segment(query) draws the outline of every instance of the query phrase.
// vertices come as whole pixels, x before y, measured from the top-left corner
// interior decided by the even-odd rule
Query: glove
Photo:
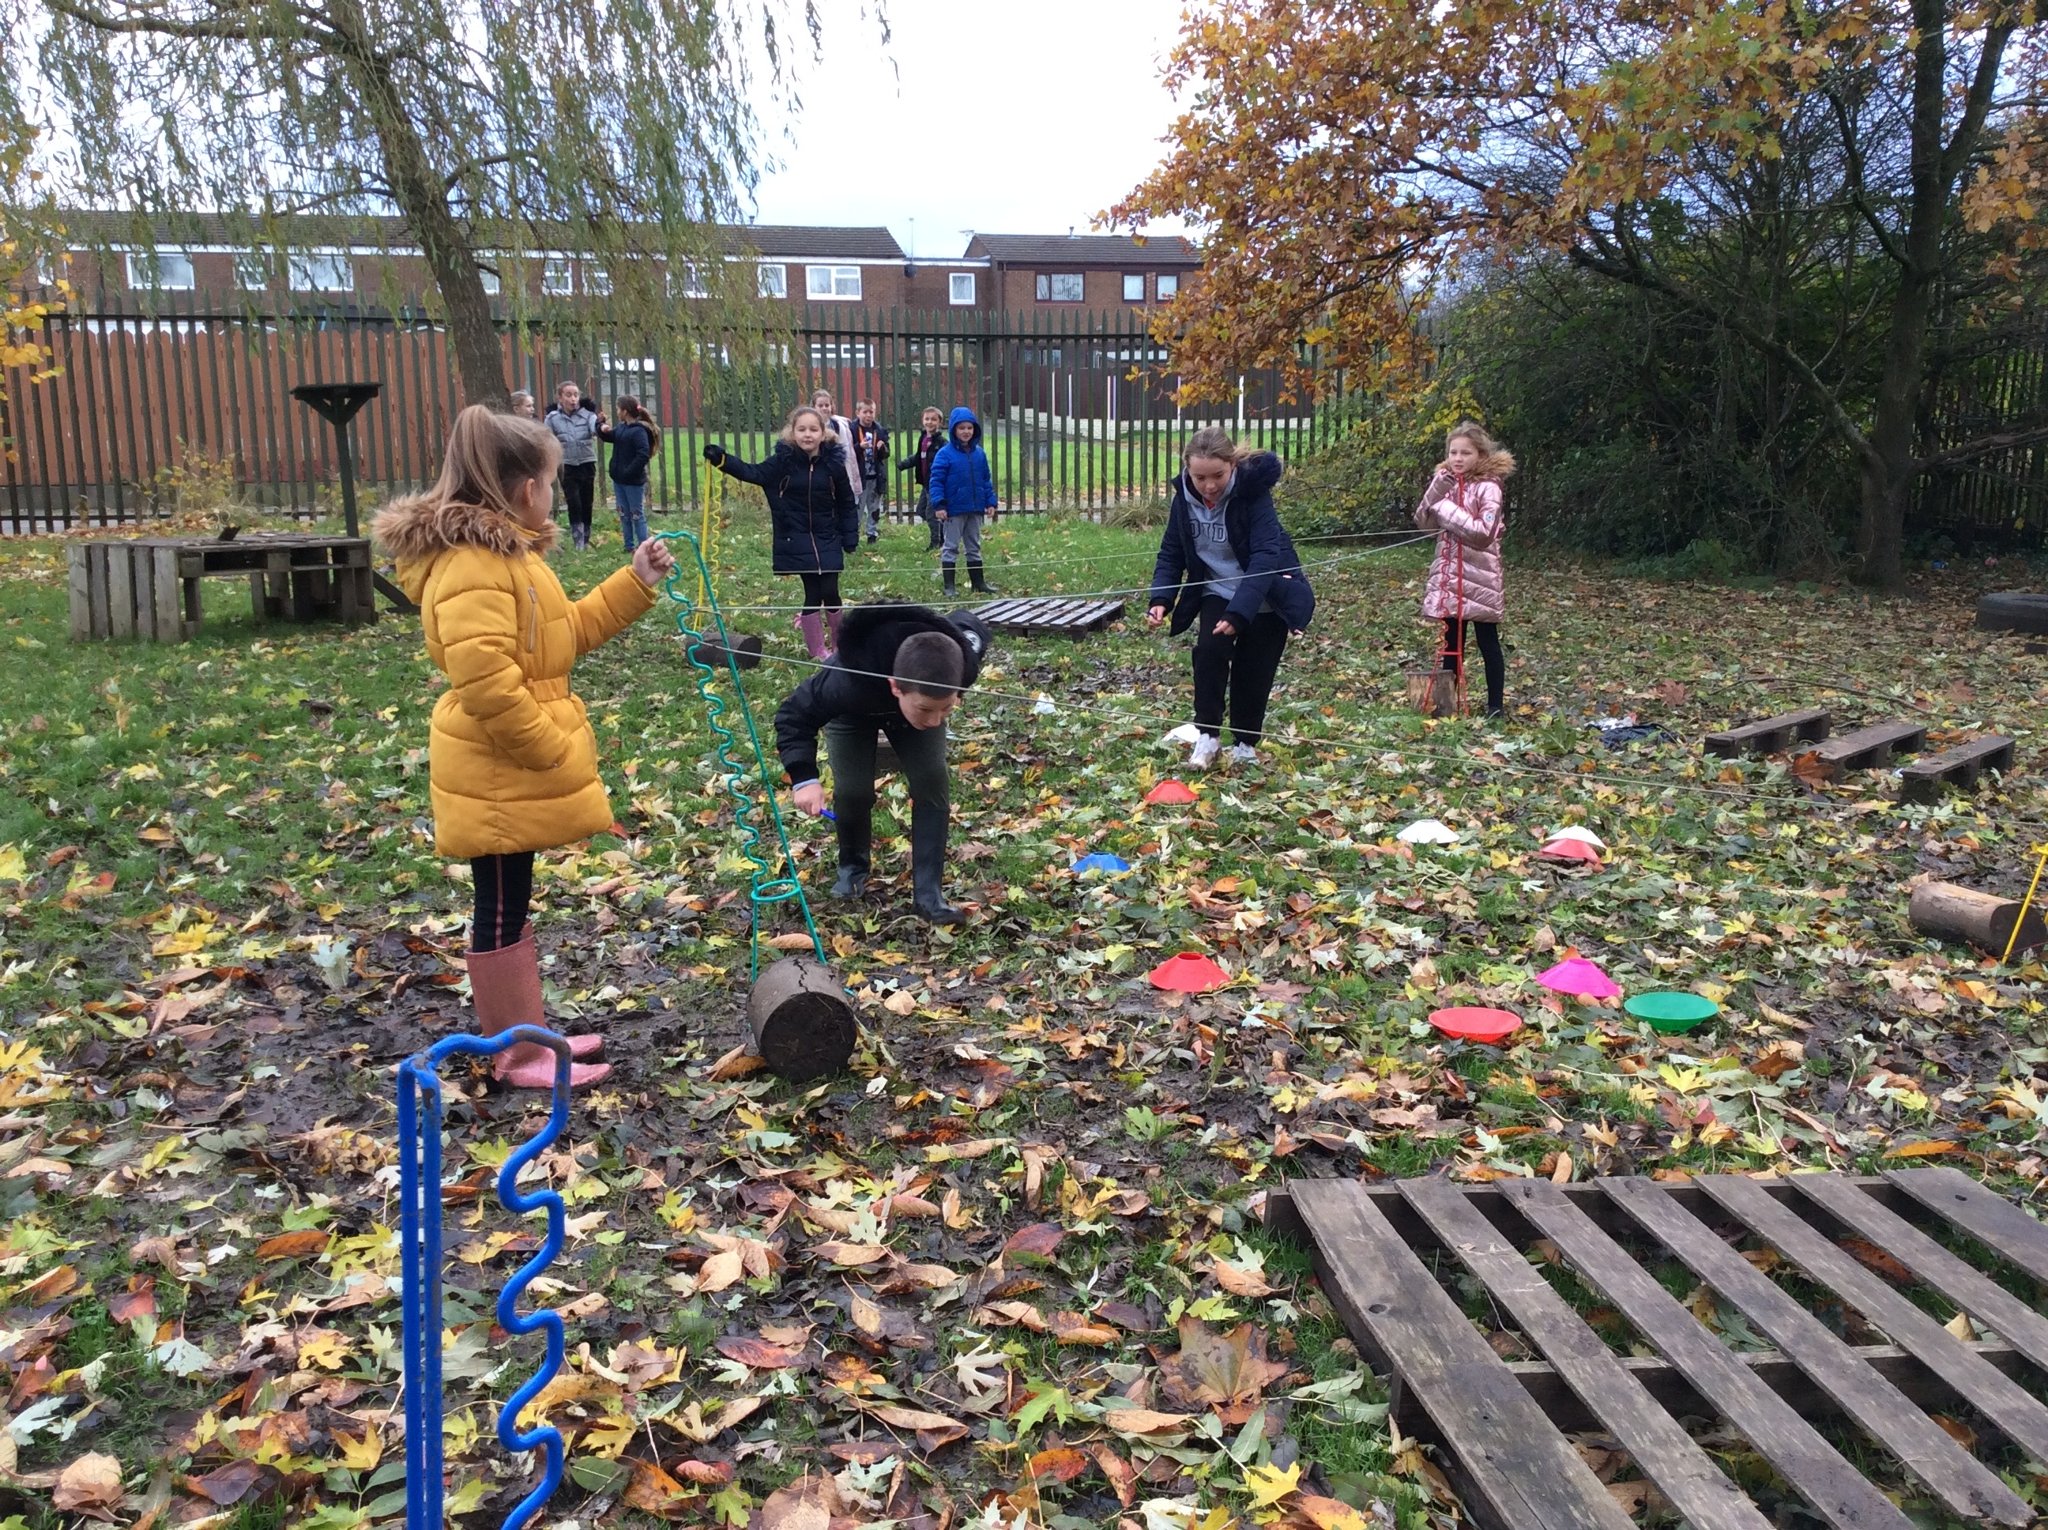
[[[702,449],[704,459],[713,466],[722,466],[727,454],[724,447],[716,443],[707,443]]]
[[[853,541],[847,542],[843,544],[843,551],[846,555],[851,556],[858,552],[860,544],[857,538]]]

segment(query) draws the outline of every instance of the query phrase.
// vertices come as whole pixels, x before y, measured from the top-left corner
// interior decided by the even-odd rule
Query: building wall
[[[1060,268],[1009,266],[999,267],[996,281],[1005,311],[1025,313],[1102,312],[1155,306],[1157,302],[1157,282],[1159,275],[1179,276],[1184,284],[1191,273],[1178,269],[1136,264],[1109,267],[1077,263]],[[1079,303],[1040,300],[1035,293],[1038,276],[1077,273],[1083,275],[1085,299]],[[1123,279],[1126,274],[1145,276],[1145,298],[1142,303],[1126,301],[1123,296]]]
[[[853,260],[821,263],[793,257],[756,263],[783,265],[787,300],[842,304],[848,308],[985,309],[993,304],[991,272],[972,263],[911,265],[907,275],[904,261]],[[433,285],[424,259],[414,254],[355,251],[347,254],[354,286],[347,292],[305,292],[303,296],[380,303],[390,297],[414,303]],[[138,297],[151,289],[130,283],[129,260],[122,254],[75,250],[68,254],[68,275],[75,288],[86,300],[116,294]],[[237,255],[226,250],[195,250],[188,252],[193,268],[194,286],[175,295],[203,302],[240,304],[248,294],[237,278]],[[813,299],[808,296],[809,267],[852,266],[860,273],[860,298]],[[975,275],[975,302],[965,305],[952,304],[949,279],[956,271]],[[578,294],[596,297],[585,262],[571,258],[571,281]],[[524,281],[531,298],[540,298],[545,262],[529,262]]]

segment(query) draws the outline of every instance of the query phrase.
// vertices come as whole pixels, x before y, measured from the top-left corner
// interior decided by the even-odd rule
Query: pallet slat
[[[1938,799],[1944,784],[1966,788],[1974,785],[1984,769],[2009,770],[2014,762],[2015,740],[2010,737],[1991,735],[1968,741],[1919,759],[1904,767],[1901,774],[1901,794],[1907,800],[1931,801]]]
[[[1819,1283],[1828,1286],[1901,1346],[1911,1351],[2012,1440],[2041,1460],[2048,1460],[2048,1409],[2011,1379],[1969,1351],[1937,1321],[1904,1298],[1788,1208],[1758,1190],[1754,1182],[1739,1176],[1700,1176],[1698,1182],[1715,1201]]]
[[[1827,1395],[1957,1513],[1978,1521],[2024,1526],[2033,1520],[2030,1508],[1879,1373],[1864,1364],[1843,1340],[1695,1217],[1672,1204],[1651,1181],[1637,1178],[1599,1180],[1602,1189],[1821,1385]]]
[[[1890,722],[1867,726],[1821,744],[1814,751],[1817,764],[1829,780],[1838,780],[1851,770],[1884,768],[1897,752],[1916,752],[1925,744],[1925,726]]]
[[[1995,1332],[2042,1369],[2048,1372],[2048,1319],[1973,1268],[1903,1218],[1843,1182],[1824,1175],[1789,1175],[1793,1186],[1843,1224],[1900,1260],[1922,1281]]]
[[[1325,1287],[1355,1333],[1369,1332],[1389,1339],[1386,1361],[1438,1428],[1457,1443],[1454,1466],[1468,1495],[1481,1501],[1500,1523],[1528,1530],[1628,1530],[1632,1523],[1429,1273],[1366,1197],[1347,1181],[1303,1181],[1293,1185],[1294,1201],[1314,1231],[1317,1265]]]
[[[1788,1483],[1835,1530],[1909,1530],[1911,1523],[1877,1488],[1852,1469],[1801,1415],[1770,1390],[1621,1247],[1550,1184],[1532,1181],[1507,1186],[1507,1199],[1566,1255],[1579,1278],[1600,1291],[1661,1354],[1683,1369],[1689,1381],[1782,1475]]]
[[[1823,709],[1808,709],[1755,721],[1705,736],[1704,744],[1709,752],[1719,757],[1733,757],[1746,752],[1761,754],[1775,752],[1796,737],[1805,741],[1817,741],[1827,737],[1832,725],[1831,714]]]
[[[1457,1187],[1442,1179],[1401,1181],[1401,1193],[1437,1234],[1483,1283],[1571,1388],[1696,1530],[1769,1530],[1771,1523],[1718,1468],[1675,1419],[1649,1399],[1641,1384],[1519,1251],[1506,1241]]]
[[[2036,1273],[2036,1278],[2048,1282],[2048,1226],[2032,1218],[2013,1203],[1950,1167],[1888,1171],[1884,1180],[1958,1226],[2008,1260]]]

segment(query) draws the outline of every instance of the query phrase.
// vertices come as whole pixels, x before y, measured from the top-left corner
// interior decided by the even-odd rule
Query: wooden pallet
[[[1870,1178],[1821,1173],[1768,1181],[1721,1175],[1674,1183],[1621,1177],[1565,1186],[1519,1179],[1466,1188],[1435,1177],[1376,1185],[1344,1180],[1297,1180],[1268,1198],[1267,1225],[1310,1246],[1322,1284],[1362,1352],[1388,1379],[1397,1423],[1432,1440],[1475,1521],[1490,1530],[1624,1529],[1633,1523],[1565,1437],[1570,1430],[1605,1430],[1695,1530],[1767,1530],[1773,1522],[1697,1442],[1686,1418],[1718,1414],[1824,1522],[1843,1530],[1909,1530],[1908,1518],[1813,1426],[1814,1418],[1869,1437],[1956,1515],[1975,1525],[2033,1524],[2031,1509],[1934,1418],[1964,1402],[1980,1423],[1978,1450],[2006,1443],[2048,1460],[2048,1409],[2033,1389],[2027,1366],[2048,1367],[2048,1319],[1940,1241],[1961,1236],[2048,1286],[2048,1227],[1954,1169],[1916,1169]],[[1626,1323],[1655,1358],[1616,1354],[1526,1256],[1539,1237]],[[1738,1352],[1667,1290],[1633,1248],[1681,1263],[1774,1348]],[[1758,1244],[1860,1313],[1893,1342],[1852,1345],[1821,1319],[1809,1294],[1791,1292],[1740,1250]],[[1873,1246],[1998,1339],[1961,1339],[1835,1241],[1847,1235]],[[1465,1272],[1483,1287],[1486,1320],[1469,1319],[1447,1286]],[[1543,1356],[1541,1362],[1504,1362],[1488,1340],[1510,1332]]]
[[[1069,598],[1002,599],[973,609],[973,613],[999,633],[1021,636],[1061,635],[1076,639],[1108,626],[1125,615],[1126,603],[1120,600]]]
[[[2014,763],[2015,739],[1993,735],[1968,741],[1915,761],[1903,769],[1901,775],[1901,796],[1907,801],[1933,801],[1939,798],[1945,785],[1965,789],[1974,786],[1984,769],[2009,770]]]
[[[74,641],[130,637],[159,642],[183,642],[196,634],[202,621],[201,580],[211,577],[247,576],[256,616],[306,621],[331,617],[351,626],[376,621],[374,576],[368,539],[291,534],[248,537],[229,542],[197,538],[92,539],[68,544],[70,636]]]
[[[1809,709],[1755,721],[1706,736],[1704,743],[1709,753],[1722,757],[1734,757],[1746,753],[1756,755],[1769,754],[1785,748],[1795,739],[1812,742],[1827,738],[1832,726],[1831,714],[1824,709]]]
[[[1890,763],[1895,753],[1915,753],[1925,745],[1926,728],[1920,725],[1891,722],[1867,726],[1821,744],[1813,752],[1817,763],[1828,780],[1837,781],[1852,770],[1882,769]]]

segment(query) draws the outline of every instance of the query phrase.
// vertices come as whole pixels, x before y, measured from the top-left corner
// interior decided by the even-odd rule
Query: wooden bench
[[[1929,802],[1938,800],[1945,785],[1965,789],[1974,786],[1984,769],[2009,770],[2014,762],[2015,742],[2011,737],[1991,735],[1965,742],[1913,762],[1902,770],[1901,795],[1903,800]]]
[[[1733,757],[1746,753],[1760,755],[1780,751],[1795,739],[1812,742],[1828,738],[1832,723],[1831,714],[1823,709],[1809,709],[1752,722],[1735,728],[1707,735],[1704,742],[1709,753],[1721,757]]]
[[[1020,636],[1061,635],[1075,639],[1108,626],[1125,615],[1125,601],[1088,598],[1046,598],[1001,599],[973,609],[973,613],[998,633]]]
[[[195,635],[202,621],[201,581],[205,578],[247,576],[255,616],[300,621],[336,619],[350,626],[375,622],[375,587],[369,539],[294,534],[250,537],[227,542],[195,538],[93,539],[68,546],[71,640],[133,638],[161,642],[183,642]]]
[[[1829,781],[1838,781],[1851,770],[1884,768],[1897,752],[1916,752],[1925,745],[1925,726],[1897,723],[1882,723],[1862,728],[1822,744],[1813,752],[1822,771]]]

